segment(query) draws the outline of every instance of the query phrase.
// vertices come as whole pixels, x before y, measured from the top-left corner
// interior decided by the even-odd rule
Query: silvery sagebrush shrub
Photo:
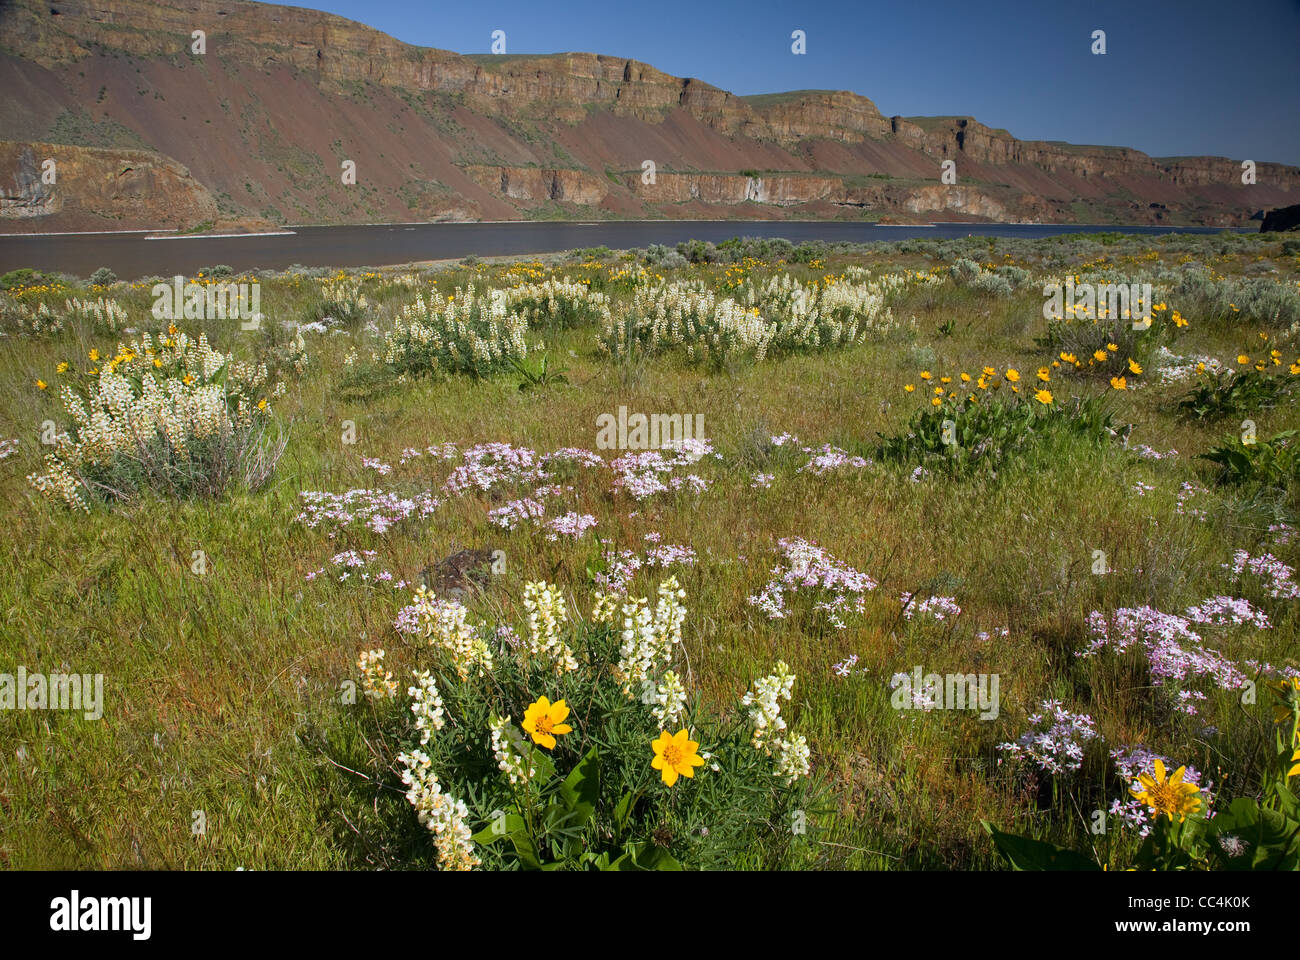
[[[708,711],[693,692],[681,647],[687,615],[684,593],[673,576],[660,582],[652,598],[598,593],[586,618],[555,585],[532,581],[523,586],[524,623],[478,621],[462,603],[420,589],[396,618],[411,682],[399,685],[383,650],[364,651],[358,664],[365,700],[386,733],[370,758],[378,769],[399,780],[417,821],[433,836],[428,860],[440,868],[632,870],[781,865],[803,851],[810,826],[809,749],[805,737],[791,733],[781,703],[791,701],[795,678],[782,663],[773,675],[756,679],[751,690],[728,716]]]

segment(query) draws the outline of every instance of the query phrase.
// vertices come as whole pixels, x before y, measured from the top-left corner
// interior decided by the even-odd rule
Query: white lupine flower
[[[592,623],[612,623],[619,611],[619,596],[614,593],[607,593],[596,592],[596,599],[591,616]]]
[[[510,720],[509,716],[499,717],[494,715],[490,719],[491,745],[499,770],[505,775],[512,786],[517,785],[534,776],[537,771],[513,747],[508,731]]]
[[[620,658],[615,668],[615,674],[628,696],[634,696],[643,689],[643,685],[671,663],[676,647],[681,641],[686,609],[680,602],[685,596],[675,577],[670,576],[660,584],[653,615],[645,598],[630,598],[622,604],[622,622]]]
[[[427,745],[433,732],[441,730],[445,723],[444,706],[435,682],[431,676],[429,670],[413,674],[417,685],[408,688],[408,694],[412,699],[410,709],[415,718],[415,726],[420,735],[420,746]]]
[[[100,368],[81,395],[66,385],[60,396],[73,428],[57,436],[55,450],[46,456],[46,472],[27,478],[41,492],[74,508],[87,509],[79,476],[89,467],[105,466],[120,457],[139,460],[143,449],[160,438],[183,457],[192,440],[227,435],[269,413],[266,365],[242,363],[211,348],[203,334],[196,342],[179,333],[155,342],[148,333],[129,345],[119,345],[116,355],[99,360]]]
[[[780,714],[780,699],[791,700],[795,677],[783,661],[778,661],[775,673],[756,680],[753,691],[746,693],[741,703],[748,708],[754,731],[751,742],[754,747],[768,753],[772,752],[767,740],[786,729],[786,723]]]
[[[666,670],[657,686],[651,679],[644,682],[642,702],[652,706],[652,713],[662,727],[677,723],[686,708],[687,691],[675,671]]]
[[[560,629],[568,618],[563,595],[558,587],[540,581],[525,583],[523,604],[528,612],[528,649],[532,655],[551,659],[557,672],[578,670],[578,664],[570,647],[559,636]]]
[[[371,699],[382,699],[396,695],[398,686],[390,671],[384,671],[384,662],[385,651],[381,649],[363,651],[359,656],[357,666],[362,679],[362,686],[365,696]]]
[[[444,870],[471,870],[481,862],[473,852],[472,835],[465,822],[468,817],[468,811],[464,803],[443,793],[441,786],[433,772],[431,759],[422,751],[414,750],[409,754],[399,754],[398,759],[404,766],[401,776],[402,781],[408,788],[406,798],[416,811],[420,823],[433,834],[440,868]]]
[[[800,777],[807,776],[810,770],[810,751],[804,735],[795,735],[794,737],[779,739],[774,744],[776,751],[776,773],[786,778],[787,784],[791,784]]]
[[[443,649],[449,654],[458,676],[462,681],[468,680],[472,672],[482,677],[492,671],[493,659],[491,650],[481,636],[479,631],[468,623],[468,610],[456,600],[441,600],[433,595],[422,585],[417,591],[413,602],[403,613],[413,624],[412,631],[423,635],[430,646]]]

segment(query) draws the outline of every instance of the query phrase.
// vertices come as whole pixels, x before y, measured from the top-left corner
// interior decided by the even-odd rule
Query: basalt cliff
[[[1256,211],[1300,202],[1300,168],[1259,162],[1254,185],[1243,185],[1240,161],[1214,157],[1155,158],[1127,148],[1024,141],[965,117],[886,118],[868,98],[850,92],[808,91],[745,97],[632,60],[595,54],[467,55],[406,44],[352,21],[312,10],[233,0],[0,0],[0,232],[200,227],[215,224],[300,224],[561,218],[802,218],[1246,225]],[[940,181],[946,160],[955,161],[956,185]]]

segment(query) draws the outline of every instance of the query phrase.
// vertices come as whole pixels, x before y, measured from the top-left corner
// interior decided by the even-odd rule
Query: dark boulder
[[[1260,232],[1275,232],[1292,231],[1300,229],[1300,204],[1294,205],[1269,211],[1265,216],[1260,228]]]

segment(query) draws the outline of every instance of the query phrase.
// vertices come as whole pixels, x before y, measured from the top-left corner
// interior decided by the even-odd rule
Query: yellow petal
[[[566,734],[572,732],[572,727],[567,724],[557,724],[552,727],[552,733],[559,735]]]
[[[670,787],[674,785],[678,777],[678,773],[676,769],[670,766],[667,766],[662,769],[662,778],[664,783]]]
[[[1157,782],[1163,783],[1166,778],[1166,772],[1164,764],[1162,760],[1158,758],[1154,760],[1154,768]]]

